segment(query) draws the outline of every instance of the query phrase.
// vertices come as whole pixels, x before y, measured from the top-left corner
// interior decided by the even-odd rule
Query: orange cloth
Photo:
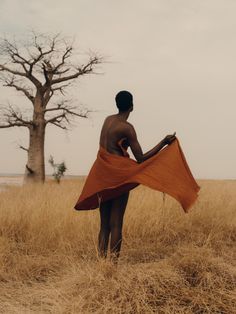
[[[115,198],[124,193],[136,187],[140,184],[145,185],[153,189],[166,193],[175,198],[182,206],[186,213],[198,196],[197,193],[200,188],[196,182],[188,166],[177,138],[170,145],[165,147],[155,155],[141,163],[138,163],[134,160],[129,158],[125,151],[123,156],[119,156],[108,152],[107,150],[100,146],[96,159],[91,169],[87,178],[81,194],[74,208],[77,210],[86,210],[98,208],[101,201],[104,201]]]

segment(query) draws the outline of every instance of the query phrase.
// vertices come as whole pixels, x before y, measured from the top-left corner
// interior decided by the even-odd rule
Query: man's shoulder
[[[134,128],[132,124],[130,122],[126,121],[125,124],[126,128],[129,130],[133,130]]]
[[[114,117],[114,115],[110,115],[106,117],[105,117],[104,121],[108,120]]]
[[[125,135],[129,137],[134,135],[133,134],[135,133],[135,130],[132,124],[126,121],[127,122],[124,122],[122,129]]]

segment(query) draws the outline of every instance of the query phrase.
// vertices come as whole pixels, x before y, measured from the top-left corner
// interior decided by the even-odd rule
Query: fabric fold
[[[132,190],[140,184],[147,186],[158,191],[166,193],[176,199],[182,206],[186,213],[198,197],[198,192],[200,188],[194,178],[191,172],[177,138],[171,144],[165,147],[158,153],[140,164],[127,156],[120,156],[109,153],[107,150],[100,146],[96,159],[87,177],[81,194],[74,208],[77,210],[87,210],[94,209],[99,207],[100,202],[115,198],[128,191]]]

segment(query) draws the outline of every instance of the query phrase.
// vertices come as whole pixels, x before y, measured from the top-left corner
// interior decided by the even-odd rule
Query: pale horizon
[[[119,90],[129,90],[134,96],[134,110],[128,119],[134,126],[144,152],[150,149],[166,135],[175,132],[179,140],[191,170],[196,179],[236,179],[236,142],[234,138],[236,131],[236,95],[235,91],[236,63],[235,59],[236,51],[236,2],[229,0],[183,0],[179,1],[169,0],[129,1],[110,2],[106,0],[97,1],[73,0],[66,3],[62,1],[22,1],[12,0],[0,2],[0,17],[1,35],[15,36],[16,40],[32,28],[41,32],[55,33],[60,32],[65,36],[76,37],[75,45],[83,52],[93,50],[106,57],[107,62],[100,66],[103,75],[95,75],[80,79],[74,86],[68,98],[73,98],[75,103],[82,103],[94,111],[87,120],[75,120],[75,126],[68,132],[50,126],[46,131],[45,156],[46,174],[50,175],[53,171],[47,161],[51,154],[57,162],[65,161],[68,168],[66,175],[86,175],[96,157],[101,126],[105,117],[116,112],[114,97]],[[0,130],[1,153],[0,158],[0,174],[23,174],[26,162],[26,152],[17,148],[18,144],[28,146],[28,130],[12,128]],[[30,111],[30,106],[23,96],[12,89],[4,87],[0,84],[0,105],[10,102]]]

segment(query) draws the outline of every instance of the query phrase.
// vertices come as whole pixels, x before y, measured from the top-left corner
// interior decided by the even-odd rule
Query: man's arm
[[[143,153],[142,149],[137,139],[137,136],[134,127],[131,125],[130,124],[127,130],[127,138],[129,142],[130,147],[133,154],[138,163],[140,163],[148,159],[156,154],[166,145],[170,144],[175,138],[175,134],[173,135],[168,135],[153,148],[147,152],[145,153]]]

